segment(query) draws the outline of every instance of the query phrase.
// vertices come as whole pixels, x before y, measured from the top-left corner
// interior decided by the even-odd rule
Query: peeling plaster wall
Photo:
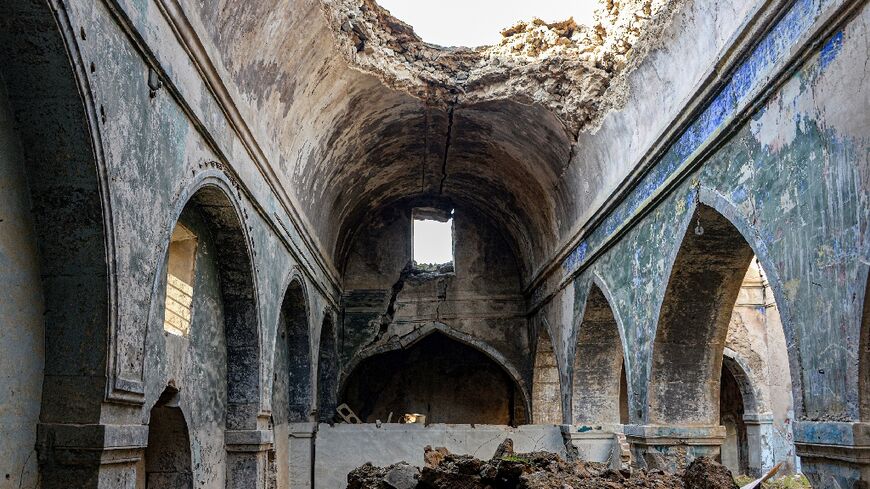
[[[25,162],[6,92],[6,87],[0,71],[0,282],[4,285],[0,298],[0,394],[0,488],[38,487],[37,461],[35,452],[36,430],[41,401],[45,350],[43,320],[44,308],[39,264],[30,199],[25,173]]]
[[[686,102],[720,60],[718,56],[733,42],[733,38],[758,6],[756,1],[721,2],[716,0],[691,0],[676,14],[659,39],[644,47],[649,53],[625,79],[625,104],[606,116],[597,130],[580,132],[573,157],[556,191],[566,202],[560,210],[560,239],[568,239],[581,228],[620,186],[660,135],[685,106]]]
[[[703,198],[723,205],[724,212],[743,232],[764,264],[777,300],[791,360],[792,381],[803,388],[796,392],[795,408],[797,419],[825,421],[857,421],[858,345],[861,310],[861,263],[867,261],[868,169],[867,135],[870,127],[870,104],[865,65],[869,11],[866,6],[843,28],[835,32],[710,159],[574,280],[573,290],[581,290],[595,272],[612,284],[613,306],[623,321],[627,341],[632,423],[644,423],[647,418],[647,386],[659,304],[668,279],[670,263],[686,227],[700,187]]]

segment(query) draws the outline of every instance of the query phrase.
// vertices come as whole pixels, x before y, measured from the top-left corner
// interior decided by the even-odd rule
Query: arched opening
[[[276,476],[277,487],[288,487],[290,483],[290,448],[289,443],[290,423],[310,421],[312,406],[311,372],[308,311],[305,291],[301,279],[296,278],[290,284],[285,293],[280,312],[275,345],[273,368],[272,413],[272,421],[274,433],[274,458],[272,471]]]
[[[860,337],[859,368],[860,418],[863,422],[870,422],[870,272],[868,272],[868,278],[864,293],[864,301]]]
[[[198,230],[199,246],[205,241],[208,248],[214,250],[214,265],[217,270],[218,280],[205,284],[194,283],[189,335],[195,333],[191,330],[197,327],[197,307],[200,302],[209,315],[202,320],[223,320],[226,349],[226,410],[226,430],[255,430],[260,406],[259,397],[260,386],[259,365],[260,357],[259,334],[252,264],[244,230],[238,212],[225,188],[216,183],[207,185],[197,191],[186,204],[179,218],[180,225],[187,226],[190,222],[191,229]],[[175,341],[182,336],[167,334],[167,341]],[[171,244],[166,259],[172,259]],[[207,251],[202,257],[212,260]],[[167,265],[167,281],[171,272]],[[215,309],[215,302],[220,302],[219,307]],[[197,300],[199,294],[204,296]]]
[[[187,424],[183,413],[179,406],[179,391],[170,385],[161,395],[150,414],[148,437],[148,444],[145,451],[145,489],[184,489],[193,487],[193,476],[191,466],[191,458],[190,443]]]
[[[0,391],[14,394],[4,398],[0,416],[0,454],[0,474],[6,474],[4,483],[17,487],[39,486],[38,459],[44,469],[59,474],[64,468],[51,462],[52,452],[33,453],[38,421],[47,428],[67,423],[87,425],[98,423],[105,390],[106,349],[110,318],[113,251],[108,244],[104,187],[106,181],[99,150],[99,133],[89,117],[86,85],[70,28],[62,11],[54,12],[49,2],[12,0],[0,4],[0,185],[3,230],[0,234],[0,254],[5,260],[0,276],[6,292],[0,300],[0,310],[8,311],[0,328],[0,369],[16,375],[0,376]],[[42,472],[43,482],[55,476]]]
[[[721,462],[735,474],[748,474],[748,448],[747,430],[744,421],[745,407],[740,385],[732,372],[730,362],[726,359],[722,368],[720,383],[721,387],[720,400],[720,424],[726,428],[726,436],[721,448]]]
[[[562,408],[560,398],[560,380],[556,355],[546,326],[542,325],[539,330],[533,368],[532,393],[532,419],[535,424],[562,424]]]
[[[603,292],[597,285],[593,284],[590,288],[582,321],[578,328],[573,369],[573,390],[572,415],[574,424],[621,424],[623,412],[627,414],[627,385],[622,385],[625,373],[623,365],[623,352],[619,329],[615,316]],[[626,403],[623,408],[622,397]]]
[[[385,421],[389,419],[395,422],[406,414],[423,414],[427,423],[517,425],[526,423],[525,403],[519,386],[504,368],[483,352],[439,332],[433,332],[406,348],[375,355],[360,362],[345,382],[342,398],[364,422]]]
[[[655,338],[649,394],[649,420],[650,424],[712,426],[719,423],[719,401],[722,354],[732,310],[740,290],[743,278],[754,254],[752,249],[737,229],[727,219],[711,208],[700,203],[693,216],[673,265],[661,308]]]
[[[794,413],[789,353],[789,342],[774,298],[773,289],[752,248],[735,225],[710,206],[699,204],[693,215],[674,263],[660,312],[653,354],[649,396],[648,424],[716,430],[718,426],[725,426],[725,443],[716,449],[735,473],[758,476],[780,461],[787,462],[783,472],[790,472],[796,465],[791,430]],[[709,450],[715,453],[716,431],[711,431]]]
[[[326,314],[321,332],[317,367],[318,375],[317,398],[317,412],[318,420],[323,423],[329,423],[333,421],[336,414],[339,365],[338,354],[333,320],[331,314]]]

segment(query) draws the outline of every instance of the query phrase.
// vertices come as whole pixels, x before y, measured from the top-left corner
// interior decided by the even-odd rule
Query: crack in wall
[[[454,121],[455,99],[448,109],[447,113],[448,117],[448,124],[445,138],[444,151],[441,170],[441,177],[439,187],[439,194],[443,194],[444,186],[447,176],[447,166],[452,134]]]
[[[620,2],[601,1],[596,11],[593,26],[579,25],[572,19],[549,23],[536,19],[520,22],[502,31],[502,39],[497,45],[476,47],[443,47],[427,43],[416,34],[411,26],[394,17],[373,0],[321,0],[322,9],[334,32],[339,50],[353,67],[376,76],[386,85],[421,99],[431,106],[449,107],[460,103],[469,105],[487,101],[514,100],[525,105],[537,104],[551,111],[562,123],[566,132],[576,138],[580,130],[597,128],[606,113],[624,104],[628,88],[624,78],[660,40],[674,13],[690,0],[628,0]]]

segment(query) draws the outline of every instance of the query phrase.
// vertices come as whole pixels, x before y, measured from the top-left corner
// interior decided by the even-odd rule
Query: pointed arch
[[[406,413],[426,414],[429,423],[470,424],[495,424],[510,425],[525,424],[527,418],[524,399],[519,385],[506,369],[485,352],[432,327],[425,335],[421,335],[399,348],[379,352],[358,363],[345,379],[341,398],[365,421],[385,420],[390,410],[394,412],[393,420]]]
[[[41,423],[95,423],[99,420],[100,404],[105,396],[106,348],[109,332],[116,316],[113,231],[102,145],[90,89],[73,31],[63,6],[54,2],[13,0],[0,6],[0,77],[5,83],[22,155],[21,165],[27,180],[38,255],[44,304],[45,356]]]
[[[198,181],[196,186],[191,187],[190,195],[178,216],[179,222],[187,214],[195,214],[199,220],[204,222],[216,250],[216,261],[220,285],[220,302],[223,316],[227,358],[227,370],[226,429],[231,430],[251,430],[256,428],[261,409],[262,386],[261,363],[261,333],[256,288],[256,275],[248,236],[240,203],[236,200],[231,188],[222,173],[216,172]],[[153,301],[152,310],[163,312],[162,301]],[[160,276],[165,280],[165,262]]]
[[[302,274],[298,268],[294,268],[286,287],[281,306],[277,328],[273,365],[273,377],[279,384],[273,385],[272,418],[284,420],[291,423],[309,421],[313,407],[312,402],[311,368],[310,315],[309,297],[306,283]]]
[[[470,335],[457,330],[441,322],[430,322],[419,327],[402,337],[394,337],[385,343],[372,347],[364,349],[356,354],[343,368],[339,384],[339,392],[344,392],[349,376],[361,362],[375,355],[408,348],[417,342],[434,333],[440,333],[460,343],[479,351],[488,357],[501,367],[512,379],[518,387],[518,397],[520,397],[517,407],[527,413],[531,411],[531,398],[519,372],[500,352],[488,344]],[[558,387],[557,385],[556,399],[558,403]]]
[[[757,257],[768,274],[768,278],[780,311],[788,348],[796,413],[803,412],[799,347],[791,322],[788,305],[784,299],[781,282],[764,244],[731,203],[715,191],[702,186],[697,192],[697,200],[685,222],[685,233],[672,262],[667,286],[660,302],[653,351],[649,361],[648,411],[646,416],[648,424],[691,425],[716,426],[719,416],[719,396],[723,349],[731,313],[744,276],[753,256]],[[702,229],[695,230],[699,221]]]
[[[697,233],[690,227],[685,234],[673,265],[659,316],[654,343],[650,393],[650,420],[651,424],[716,425],[719,420],[719,389],[722,353],[732,310],[745,274],[753,255],[752,249],[730,222],[712,208],[702,204],[695,209],[692,221],[702,223],[703,233]]]
[[[625,367],[624,340],[624,333],[621,321],[611,305],[611,295],[604,281],[596,274],[590,284],[580,322],[576,325],[572,383],[572,424],[620,424],[624,413],[628,412],[627,404],[629,397],[622,389],[628,389],[627,377],[623,387],[623,376],[627,376],[628,371]]]
[[[306,283],[299,268],[294,268],[289,277],[282,301],[276,332],[273,358],[272,395],[271,403],[272,411],[272,423],[274,434],[274,448],[271,473],[275,477],[276,487],[288,487],[291,482],[289,437],[292,423],[296,423],[310,421],[312,412],[311,359],[309,299]]]
[[[743,401],[745,415],[755,415],[759,414],[760,406],[759,394],[752,380],[752,373],[748,364],[738,353],[726,347],[723,352],[723,369],[727,369],[738,385]]]

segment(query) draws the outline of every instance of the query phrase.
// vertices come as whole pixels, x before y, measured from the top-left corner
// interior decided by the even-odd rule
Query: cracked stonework
[[[623,79],[651,48],[679,6],[687,1],[648,0],[604,1],[596,10],[594,26],[577,25],[573,19],[551,23],[536,19],[520,22],[502,31],[502,40],[496,45],[471,48],[438,46],[424,42],[409,25],[395,18],[373,0],[322,0],[322,6],[336,37],[339,48],[353,67],[379,77],[388,86],[409,93],[433,106],[445,109],[488,101],[509,99],[525,104],[539,104],[554,113],[574,138],[580,130],[596,128],[608,110],[620,107],[624,102],[627,88]]]

